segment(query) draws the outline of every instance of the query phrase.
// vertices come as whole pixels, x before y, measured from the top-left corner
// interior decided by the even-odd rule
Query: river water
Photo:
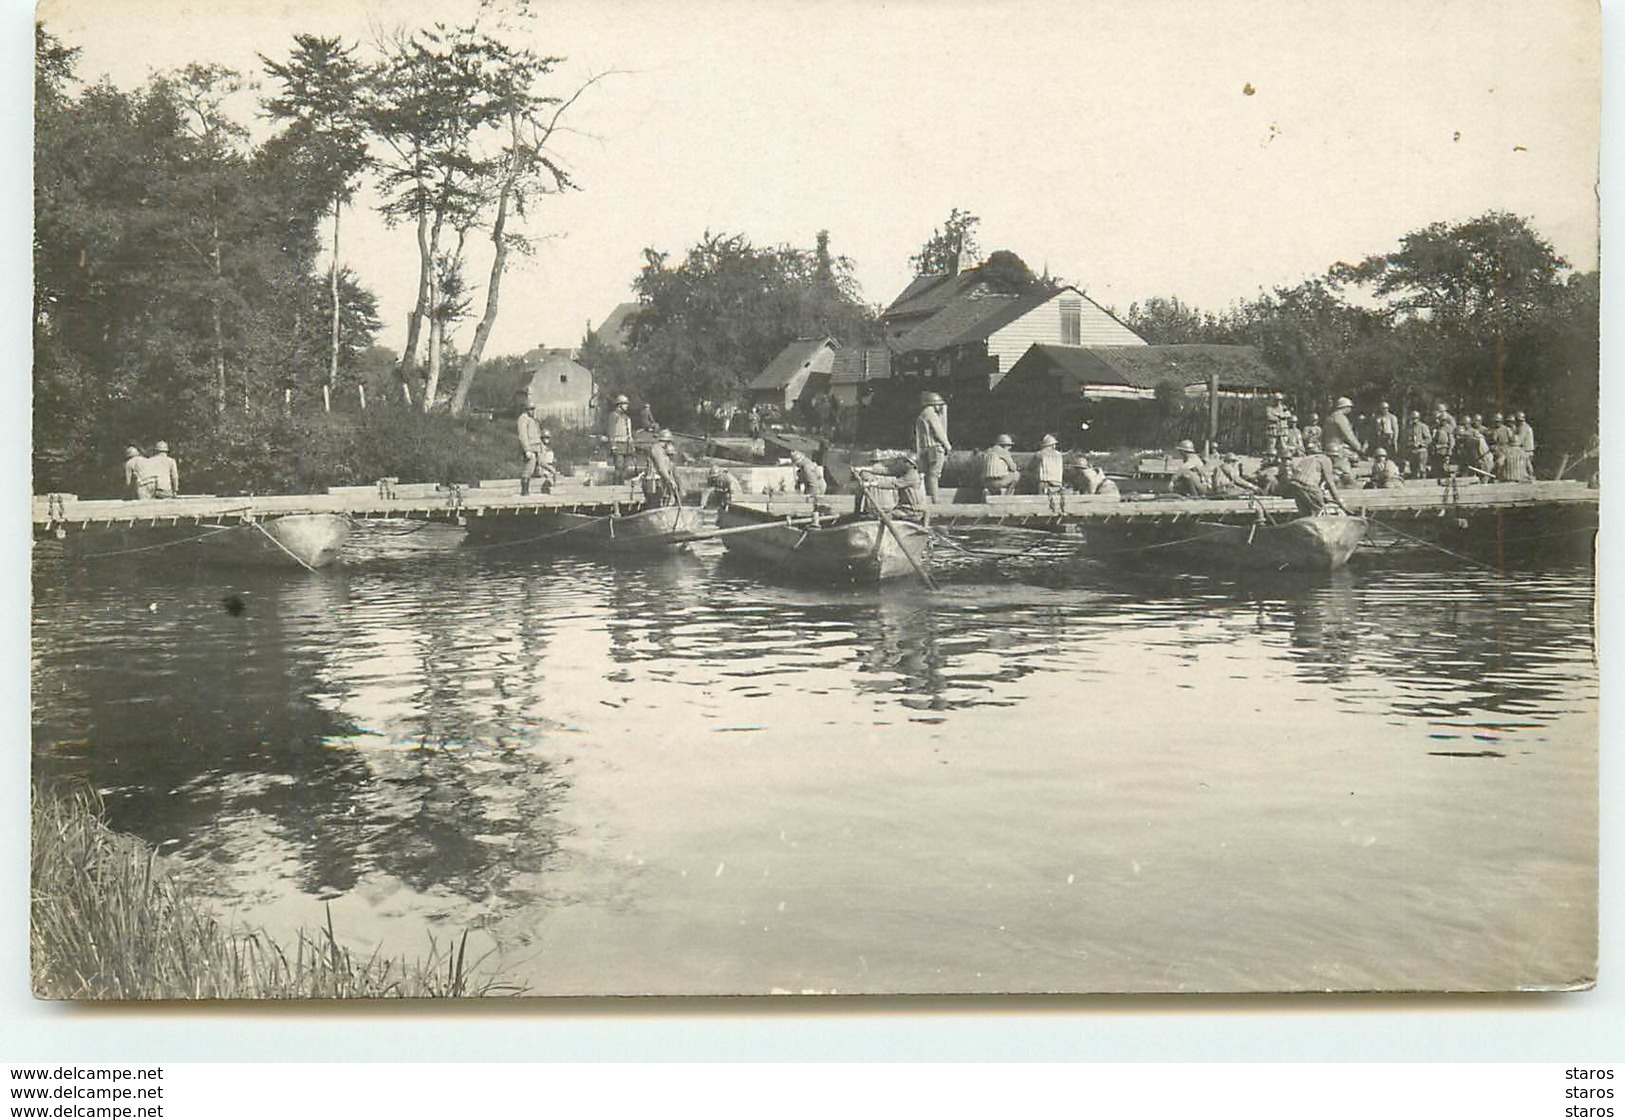
[[[75,565],[47,544],[35,553],[33,643],[35,772],[84,777],[103,793],[112,824],[154,843],[225,916],[286,936],[332,919],[343,942],[412,957],[471,928],[492,966],[537,994],[1485,989],[1568,985],[1596,973],[1597,691],[1589,566],[1500,575],[1473,569],[1353,569],[1325,576],[1242,580],[1117,571],[1004,541],[1005,556],[960,558],[934,593],[917,586],[835,591],[776,585],[729,561],[717,543],[635,563],[470,550],[447,528],[360,531],[341,570],[316,573]]]

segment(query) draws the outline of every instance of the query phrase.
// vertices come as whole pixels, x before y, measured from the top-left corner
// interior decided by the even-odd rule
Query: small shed
[[[525,400],[536,405],[538,417],[550,418],[559,423],[577,426],[590,426],[593,421],[594,382],[592,373],[575,361],[571,351],[566,349],[542,349],[529,352],[524,360],[527,377],[522,391]]]
[[[877,388],[877,383],[891,378],[891,351],[884,346],[848,346],[835,352],[830,377],[830,391],[834,400],[843,408],[857,407],[867,388]]]
[[[788,415],[800,403],[809,403],[818,395],[829,391],[831,374],[838,345],[832,337],[798,339],[788,344],[745,389],[748,404],[772,404]]]

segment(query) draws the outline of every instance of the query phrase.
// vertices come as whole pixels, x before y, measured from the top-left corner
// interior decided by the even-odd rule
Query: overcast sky
[[[627,298],[646,245],[680,254],[708,229],[810,247],[820,227],[850,259],[869,302],[887,303],[908,279],[908,257],[956,205],[980,215],[983,252],[1006,247],[1115,307],[1163,294],[1212,310],[1395,245],[1401,234],[1436,220],[1460,220],[1496,207],[1527,216],[1577,268],[1596,267],[1600,56],[1598,12],[1589,0],[1365,0],[1359,3],[1030,0],[1002,3],[537,1],[536,47],[566,57],[556,88],[566,92],[590,72],[617,70],[584,97],[559,148],[584,190],[538,208],[530,232],[555,235],[511,272],[488,355],[579,342],[584,327]],[[295,31],[368,40],[371,28],[458,17],[469,5],[395,1],[42,0],[45,25],[81,53],[80,75],[134,87],[152,71],[206,59],[257,73],[256,53],[285,57]],[[381,298],[385,344],[399,348],[415,282],[415,246],[410,230],[388,231],[363,207],[348,220],[344,259]],[[475,252],[467,275],[482,280],[488,259]]]

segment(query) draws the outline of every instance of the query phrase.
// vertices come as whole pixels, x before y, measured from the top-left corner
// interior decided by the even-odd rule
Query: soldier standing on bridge
[[[921,410],[915,421],[915,456],[923,475],[928,501],[936,502],[940,480],[947,454],[952,448],[947,433],[945,417],[947,405],[944,399],[937,392],[927,391],[921,396]]]
[[[628,481],[633,475],[633,463],[635,451],[631,418],[629,414],[629,399],[622,393],[613,398],[613,410],[610,415],[606,429],[615,482],[619,483]]]
[[[523,463],[520,481],[520,492],[522,496],[530,494],[531,480],[541,474],[542,429],[535,415],[535,403],[527,401],[517,418],[517,432]]]

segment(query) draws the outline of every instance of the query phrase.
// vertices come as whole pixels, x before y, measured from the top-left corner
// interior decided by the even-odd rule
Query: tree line
[[[1526,409],[1541,427],[1542,446],[1580,454],[1595,442],[1598,430],[1600,273],[1575,271],[1522,216],[1494,211],[1460,222],[1437,222],[1402,236],[1396,248],[1351,263],[1341,262],[1294,286],[1276,288],[1220,312],[1201,311],[1172,296],[1132,304],[1122,320],[1152,343],[1221,343],[1254,345],[1306,414],[1345,394],[1369,406],[1384,398],[1397,410],[1421,410],[1426,417],[1435,401],[1472,413]]]
[[[529,222],[542,199],[578,186],[551,145],[568,111],[603,75],[561,94],[547,83],[562,59],[513,44],[510,14],[487,2],[468,24],[398,30],[367,46],[300,33],[282,58],[260,57],[263,74],[254,77],[211,63],[155,74],[137,90],[77,79],[77,50],[36,24],[35,270],[33,274],[35,489],[96,489],[125,443],[185,432],[192,453],[225,461],[248,453],[243,442],[288,442],[287,403],[319,393],[325,410],[342,390],[362,408],[383,394],[425,411],[440,403],[463,412],[499,311],[502,280],[513,255],[533,251]],[[342,218],[366,189],[389,225],[417,243],[415,296],[398,359],[381,370],[377,298],[343,262]],[[464,274],[474,240],[489,242],[492,266],[479,285]],[[472,339],[460,352],[449,343],[452,325],[473,315]],[[255,90],[257,130],[236,115]]]

